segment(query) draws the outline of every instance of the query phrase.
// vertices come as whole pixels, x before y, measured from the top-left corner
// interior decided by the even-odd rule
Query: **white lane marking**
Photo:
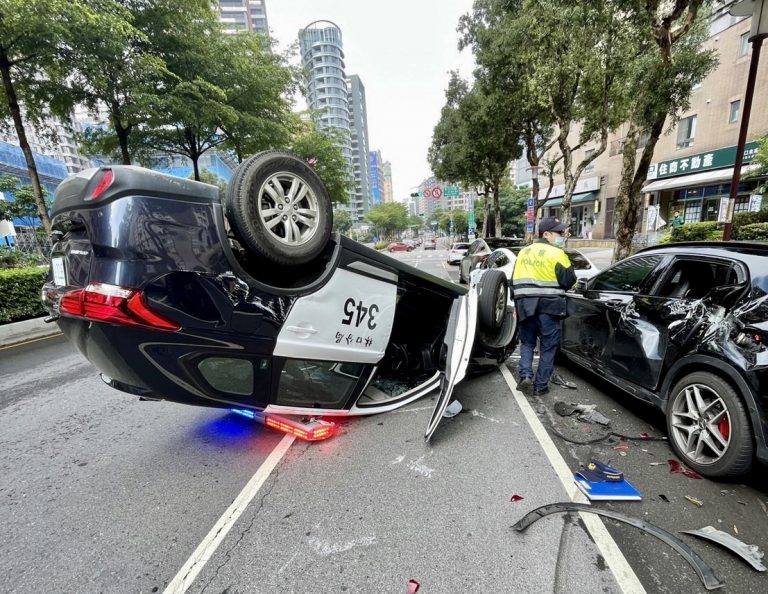
[[[193,581],[216,550],[240,516],[292,444],[296,438],[291,435],[285,435],[233,502],[216,523],[181,569],[165,589],[163,594],[182,594],[192,585]]]
[[[499,368],[524,416],[535,435],[571,500],[578,503],[590,503],[575,485],[571,471],[557,449],[549,435],[525,397],[518,389],[511,371],[502,363]],[[640,594],[646,591],[616,543],[610,535],[600,517],[587,513],[580,513],[581,518],[613,574],[622,592],[626,594]]]

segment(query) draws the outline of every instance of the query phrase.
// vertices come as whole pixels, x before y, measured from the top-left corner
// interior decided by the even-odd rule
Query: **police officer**
[[[533,386],[535,395],[545,394],[549,391],[548,384],[554,369],[554,360],[560,341],[560,320],[566,316],[566,303],[565,292],[575,284],[576,276],[569,258],[562,248],[564,241],[563,233],[569,227],[554,217],[546,217],[539,222],[539,240],[521,250],[517,257],[512,277],[513,290],[518,318],[518,326],[521,344],[521,354],[518,385],[522,388]],[[538,338],[540,345],[540,357],[535,379],[533,372],[533,354]]]

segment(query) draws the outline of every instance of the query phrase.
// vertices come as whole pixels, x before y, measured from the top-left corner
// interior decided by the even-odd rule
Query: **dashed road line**
[[[575,485],[571,471],[536,414],[523,394],[517,389],[517,385],[510,371],[505,364],[501,364],[499,368],[525,418],[546,455],[571,500],[578,503],[590,503]],[[622,592],[626,594],[644,594],[646,590],[600,518],[592,514],[580,513],[581,518],[607,564],[610,568]]]

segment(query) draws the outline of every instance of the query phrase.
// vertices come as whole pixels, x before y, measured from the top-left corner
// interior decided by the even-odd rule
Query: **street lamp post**
[[[763,39],[768,37],[768,0],[742,0],[731,7],[729,12],[733,16],[752,16],[752,26],[748,40],[752,45],[752,53],[742,114],[732,181],[729,196],[730,213],[723,231],[723,241],[731,241],[733,214],[739,186],[743,161],[743,156],[747,135],[759,59]]]

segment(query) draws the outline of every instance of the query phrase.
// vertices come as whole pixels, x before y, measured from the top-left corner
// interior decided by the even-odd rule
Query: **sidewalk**
[[[18,322],[10,323],[0,325],[0,348],[8,347],[31,340],[57,335],[61,333],[56,323],[45,323],[43,317]]]

